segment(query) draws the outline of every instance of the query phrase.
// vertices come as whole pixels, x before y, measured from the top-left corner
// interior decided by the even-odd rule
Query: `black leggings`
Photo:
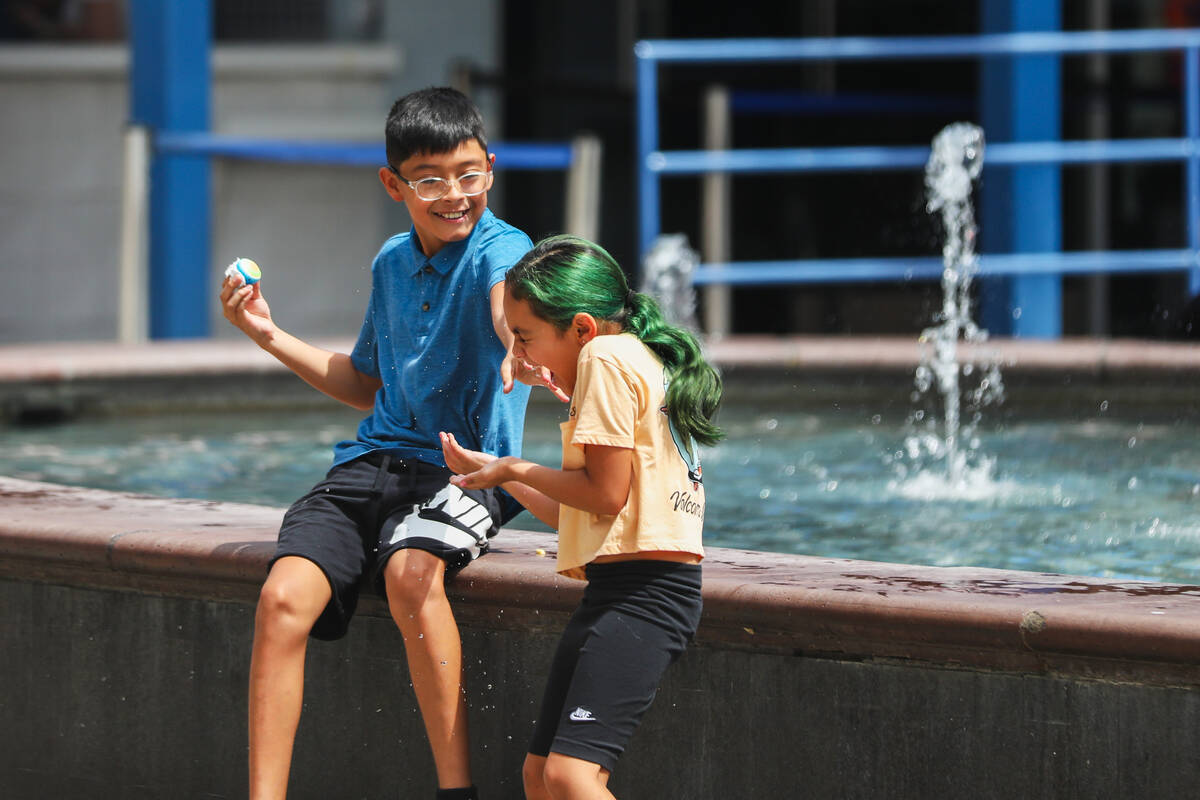
[[[664,561],[638,560],[587,565],[588,585],[581,603],[564,631],[555,654],[529,752],[542,757],[554,752],[593,762],[611,771],[653,700],[665,670],[682,654],[698,625],[702,610],[700,565]]]

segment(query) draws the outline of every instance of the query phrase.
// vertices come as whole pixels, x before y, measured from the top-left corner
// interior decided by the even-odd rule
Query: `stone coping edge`
[[[194,375],[275,373],[287,370],[274,359],[245,339],[213,339],[163,341],[129,345],[106,342],[66,342],[0,346],[0,384]],[[1032,373],[1068,373],[1099,376],[1128,373],[1185,376],[1200,376],[1200,348],[1195,343],[1096,339],[1032,340],[996,339],[977,345],[961,345],[963,361],[996,358],[1004,369]],[[920,361],[920,346],[914,337],[734,336],[706,343],[706,352],[715,363],[726,368],[761,368],[839,372],[884,371],[911,371]],[[349,352],[354,342],[348,339],[328,339],[316,344],[340,352]]]
[[[697,646],[774,654],[1019,672],[1160,685],[1200,685],[1200,587],[975,568],[938,568],[711,548],[704,569],[704,617],[697,638]],[[0,477],[0,578],[253,604],[266,571],[283,508],[125,494]],[[494,539],[492,552],[454,577],[447,586],[462,625],[524,630],[558,629],[578,601],[583,584],[555,574],[553,535],[509,529]],[[359,613],[387,616],[386,604],[364,597]]]

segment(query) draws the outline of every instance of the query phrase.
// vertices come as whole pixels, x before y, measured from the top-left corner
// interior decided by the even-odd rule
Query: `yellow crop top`
[[[583,566],[599,556],[654,551],[674,551],[703,557],[702,534],[705,499],[698,456],[691,458],[670,424],[666,411],[664,371],[661,362],[635,335],[629,334],[598,335],[580,350],[575,388],[567,420],[561,426],[564,470],[584,466],[584,445],[593,444],[634,449],[632,484],[627,505],[616,515],[597,515],[564,505],[560,506],[557,570],[565,576],[583,579]]]

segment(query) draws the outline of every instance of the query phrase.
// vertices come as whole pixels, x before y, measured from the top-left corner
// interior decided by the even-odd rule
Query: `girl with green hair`
[[[541,241],[505,275],[504,314],[515,338],[512,354],[531,368],[548,370],[555,384],[571,397],[567,420],[562,425],[562,468],[544,467],[516,457],[499,458],[462,448],[450,433],[441,434],[447,465],[458,474],[451,481],[464,488],[503,487],[543,522],[558,530],[557,570],[563,575],[588,581],[583,601],[568,624],[557,649],[524,769],[526,798],[611,797],[607,779],[654,696],[665,669],[681,654],[697,628],[701,611],[702,528],[705,502],[698,446],[715,444],[723,435],[712,421],[721,400],[721,380],[690,333],[667,323],[653,298],[630,290],[619,264],[600,246],[577,237],[559,236]]]

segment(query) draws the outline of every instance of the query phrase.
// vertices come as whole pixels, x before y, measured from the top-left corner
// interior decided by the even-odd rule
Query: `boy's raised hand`
[[[261,343],[272,336],[276,330],[268,305],[261,293],[261,282],[249,285],[226,276],[221,287],[220,298],[225,318],[256,342]]]

